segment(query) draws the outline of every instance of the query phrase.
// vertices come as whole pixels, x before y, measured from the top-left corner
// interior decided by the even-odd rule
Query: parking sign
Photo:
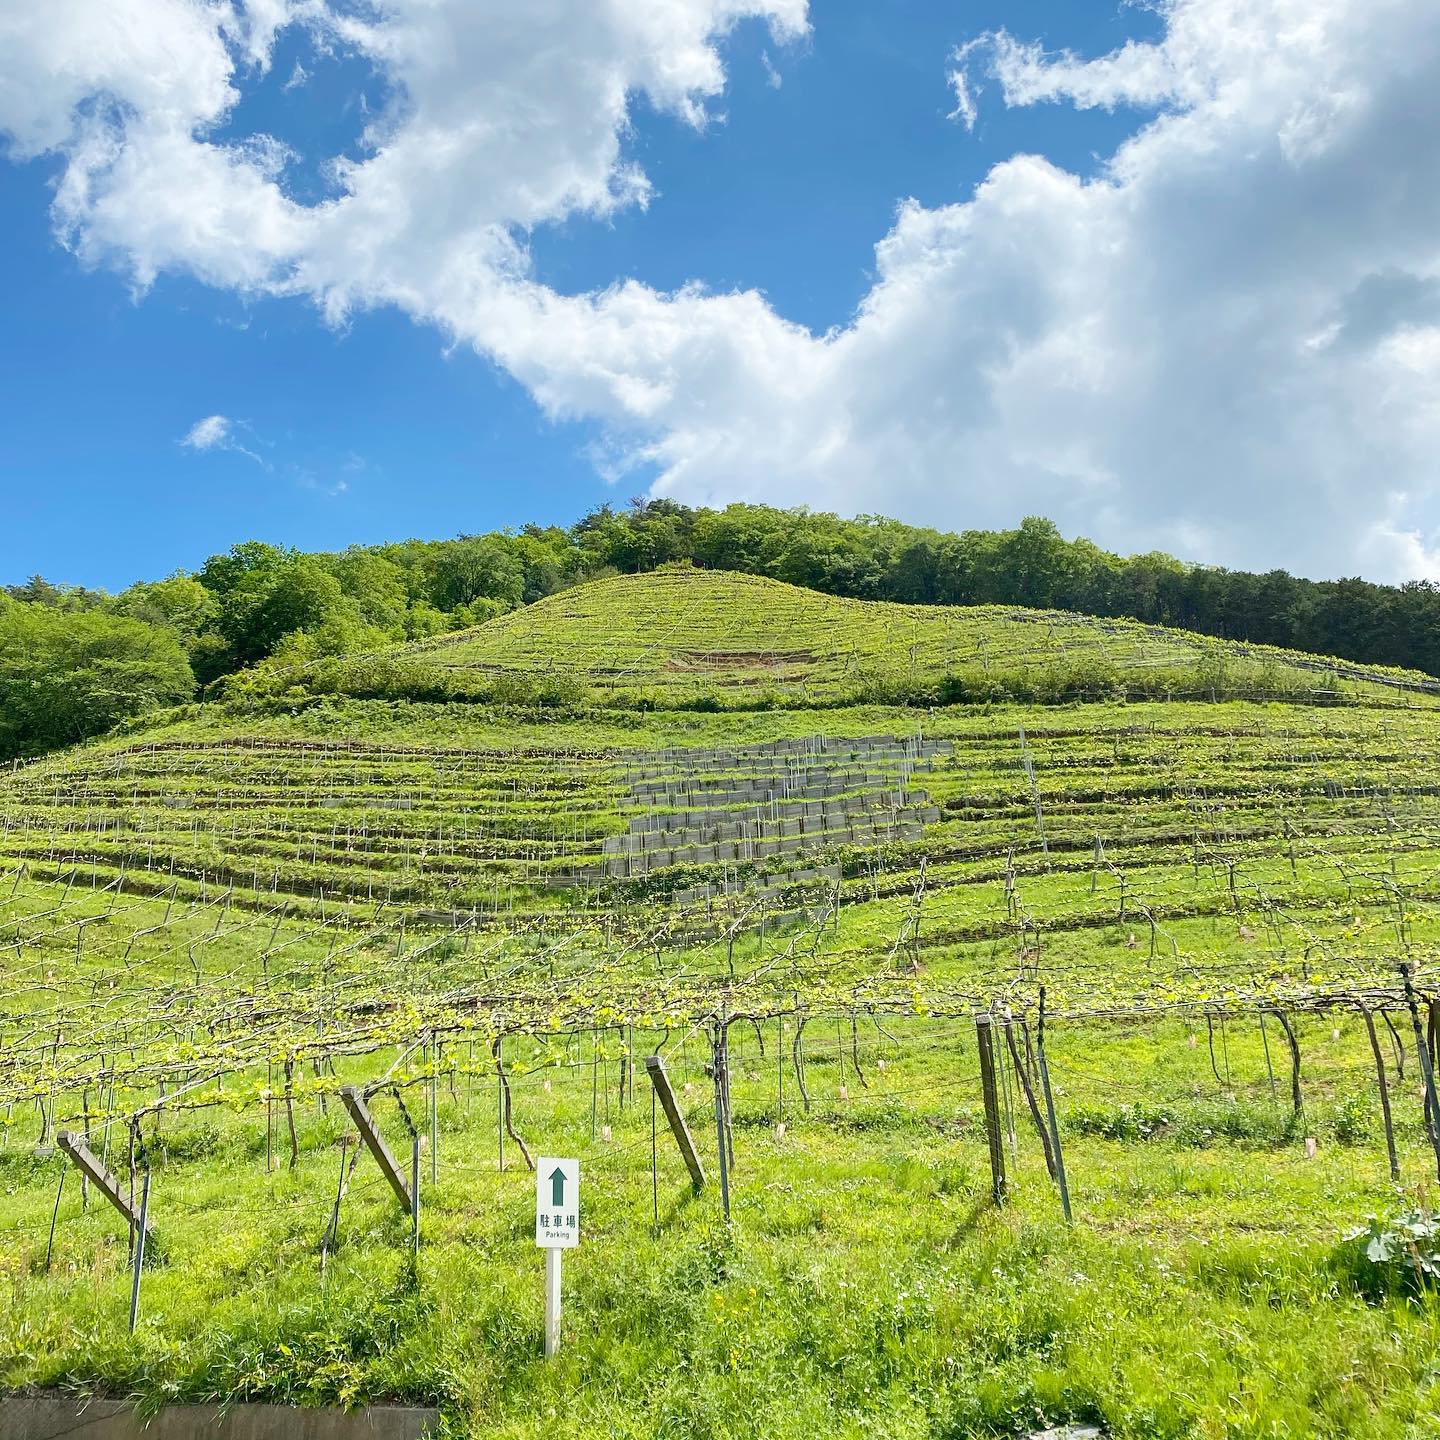
[[[535,1242],[538,1247],[549,1249],[564,1249],[578,1247],[580,1226],[579,1181],[579,1159],[542,1157],[537,1161],[536,1178],[536,1219]]]

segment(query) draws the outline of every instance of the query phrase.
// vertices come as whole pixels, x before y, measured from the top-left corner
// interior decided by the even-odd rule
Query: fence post
[[[995,1205],[1002,1206],[1006,1203],[1007,1195],[1003,1141],[997,1093],[992,1036],[991,1017],[982,1014],[975,1019],[978,1046],[986,1133],[992,1179],[992,1193]]]
[[[678,1104],[661,1056],[653,1054],[645,1058],[646,1070],[691,1178],[693,1189],[698,1193],[705,1184],[706,1178],[704,1169],[685,1120]]]

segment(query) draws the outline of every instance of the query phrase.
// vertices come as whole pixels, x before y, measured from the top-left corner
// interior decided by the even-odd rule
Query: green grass
[[[1434,1163],[1421,1123],[1414,1038],[1398,994],[1401,957],[1429,999],[1440,937],[1436,720],[1429,698],[1191,636],[1069,616],[864,606],[743,577],[673,572],[584,586],[432,649],[415,661],[492,681],[501,670],[557,687],[484,704],[273,692],[190,709],[0,776],[0,1384],[102,1389],[141,1398],[435,1401],[454,1435],[1001,1435],[1071,1418],[1101,1421],[1117,1436],[1440,1434],[1436,1296],[1371,1272],[1341,1235],[1367,1218],[1434,1201]],[[863,844],[832,839],[780,860],[685,863],[633,878],[560,885],[644,810],[627,777],[636,754],[683,773],[686,753],[816,736],[923,735],[948,749],[914,778],[941,812],[921,836]],[[440,1037],[440,1179],[423,1187],[424,1247],[412,1273],[407,1222],[367,1155],[359,1160],[323,1285],[318,1261],[346,1133],[336,1087],[391,1077],[421,1118],[432,1053],[407,1048],[433,1029]],[[1049,1050],[1077,1223],[1066,1227],[1013,1075],[1012,1204],[991,1209],[972,1011],[1035,1017],[1042,982],[1050,1005]],[[661,1128],[658,1225],[651,1214],[649,1095],[622,1109],[617,1091],[624,1036],[639,1055],[663,1044],[712,1172],[715,1146],[701,1022],[720,1007],[762,1017],[766,1054],[744,1018],[734,1023],[735,1221],[724,1226],[713,1187],[690,1200],[675,1149]],[[531,1240],[533,1182],[510,1141],[499,1172],[493,1039],[504,1034],[518,1130],[534,1151],[582,1157],[586,1240],[567,1262],[567,1348],[554,1365],[539,1359],[541,1259]],[[67,1180],[45,1269],[61,1160],[49,1149],[56,1127],[85,1125],[123,1173],[136,1113],[165,1260],[146,1271],[140,1331],[127,1335],[126,1239],[117,1218]],[[959,675],[1022,677],[1051,703],[1098,679],[1103,702],[920,706],[849,702]],[[793,918],[712,934],[747,913],[756,892],[687,909],[677,894],[820,864],[839,866],[840,883],[794,882],[770,907]],[[1382,1024],[1403,1181],[1388,1180],[1369,1042],[1349,999],[1363,989],[1402,1029],[1405,1071]],[[1300,1035],[1304,1112],[1292,1115],[1285,1039],[1259,1006],[1285,1009]],[[1136,675],[1215,698],[1126,702]],[[397,1151],[407,1147],[397,1101],[382,1090],[374,1106]],[[787,1057],[802,1004],[807,1115]],[[299,1152],[289,1169],[286,1062]],[[1254,682],[1268,703],[1224,698]]]
[[[613,1053],[595,1106],[612,1139],[590,1141],[590,1052],[516,1082],[516,1125],[536,1150],[582,1156],[585,1241],[567,1261],[566,1350],[554,1366],[538,1358],[541,1258],[531,1239],[533,1183],[512,1149],[496,1171],[494,1094],[442,1085],[440,1183],[423,1185],[423,1252],[412,1275],[406,1220],[365,1155],[342,1213],[341,1244],[320,1284],[317,1251],[335,1186],[339,1122],[304,1103],[300,1166],[266,1175],[264,1137],[253,1116],[166,1121],[156,1148],[153,1210],[168,1260],[145,1274],[143,1325],[127,1337],[125,1243],[113,1216],[66,1193],[49,1280],[41,1279],[49,1205],[15,1199],[58,1175],[56,1163],[8,1159],[0,1225],[33,1222],[10,1254],[1,1338],[7,1384],[95,1382],[149,1399],[266,1397],[316,1403],[399,1397],[442,1404],[457,1434],[579,1433],[579,1419],[615,1434],[1006,1434],[1067,1418],[1102,1420],[1116,1435],[1421,1434],[1440,1419],[1431,1385],[1440,1314],[1432,1298],[1367,1303],[1350,1281],[1338,1231],[1398,1203],[1374,1137],[1342,1145],[1332,1131],[1343,1097],[1366,1081],[1359,1027],[1306,1026],[1307,1125],[1320,1139],[1313,1161],[1270,1097],[1254,1027],[1227,1037],[1234,1091],[1221,1090],[1182,1023],[1057,1030],[1052,1063],[1066,1117],[1119,1108],[1139,1094],[1187,1119],[1188,1128],[1142,1141],[1108,1141],[1071,1122],[1063,1130],[1078,1223],[1066,1228],[1023,1113],[1008,1209],[990,1209],[972,1028],[928,1022],[900,1024],[896,1044],[871,1033],[859,1050],[870,1088],[857,1084],[848,1049],[814,1035],[806,1069],[814,1108],[802,1116],[787,1084],[786,1134],[777,1136],[774,1028],[763,1060],[749,1032],[736,1028],[734,1224],[726,1231],[713,1188],[692,1201],[661,1121],[658,1227],[652,1223],[647,1100],[621,1110]],[[713,1173],[701,1052],[672,1045],[672,1068]],[[1427,1168],[1416,1109],[1406,1105],[1401,1142],[1408,1185],[1419,1187]],[[1201,1120],[1234,1109],[1251,1119],[1226,1136]],[[386,1127],[400,1126],[393,1101],[374,1107]]]
[[[1435,685],[1416,673],[1361,666],[1270,647],[1224,641],[1140,622],[1006,606],[939,607],[850,600],[760,577],[682,567],[588,582],[481,625],[365,658],[323,662],[307,671],[265,678],[261,689],[307,688],[377,696],[516,698],[572,706],[595,694],[623,707],[696,707],[727,710],[824,703],[946,703],[1004,698],[1045,702],[1120,694],[1158,699],[1205,695],[1356,696],[1433,704]]]

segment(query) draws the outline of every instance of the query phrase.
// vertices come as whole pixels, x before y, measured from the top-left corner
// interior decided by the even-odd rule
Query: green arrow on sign
[[[552,1207],[561,1207],[564,1203],[564,1184],[565,1178],[563,1169],[557,1166],[551,1175],[552,1189]]]

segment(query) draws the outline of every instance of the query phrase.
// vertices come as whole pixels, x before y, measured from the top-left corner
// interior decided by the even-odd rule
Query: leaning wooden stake
[[[360,1086],[341,1086],[340,1098],[356,1125],[362,1139],[376,1160],[386,1180],[407,1212],[412,1210],[412,1199],[409,1184],[379,1130],[368,1108],[364,1091]]]
[[[1035,1130],[1041,1142],[1048,1173],[1053,1180],[1056,1176],[1056,1168],[1050,1134],[1040,1111],[1027,1066],[1023,1062],[1014,1037],[1013,1022],[1007,1018],[1004,1024],[1004,1033],[1018,1080],[1026,1100]]]
[[[707,1177],[684,1117],[679,1107],[662,1059],[657,1053],[646,1057],[646,1070],[690,1175],[694,1190],[698,1193],[705,1183]]]
[[[997,1091],[990,1016],[976,1016],[976,1026],[981,1076],[985,1126],[992,1177],[992,1193],[995,1205],[1002,1206],[1006,1203],[1007,1193],[1003,1142]]]
[[[1042,1085],[1053,1146],[1056,1165],[1056,1179],[1059,1189],[1063,1214],[1068,1224],[1073,1220],[1066,1173],[1045,1048],[1045,990],[1042,985],[1039,989],[1036,1049],[1036,1061]]]
[[[1373,1018],[1368,1007],[1362,1003],[1360,1007],[1366,1028],[1376,1066],[1379,1092],[1391,1178],[1397,1182],[1400,1178],[1400,1174],[1394,1136],[1391,1109],[1387,1085],[1385,1065]]]
[[[141,1210],[130,1202],[117,1179],[84,1143],[82,1137],[68,1130],[60,1130],[56,1136],[58,1146],[88,1180],[118,1210],[133,1235],[141,1222]],[[146,1221],[147,1230],[153,1237],[153,1227]]]

